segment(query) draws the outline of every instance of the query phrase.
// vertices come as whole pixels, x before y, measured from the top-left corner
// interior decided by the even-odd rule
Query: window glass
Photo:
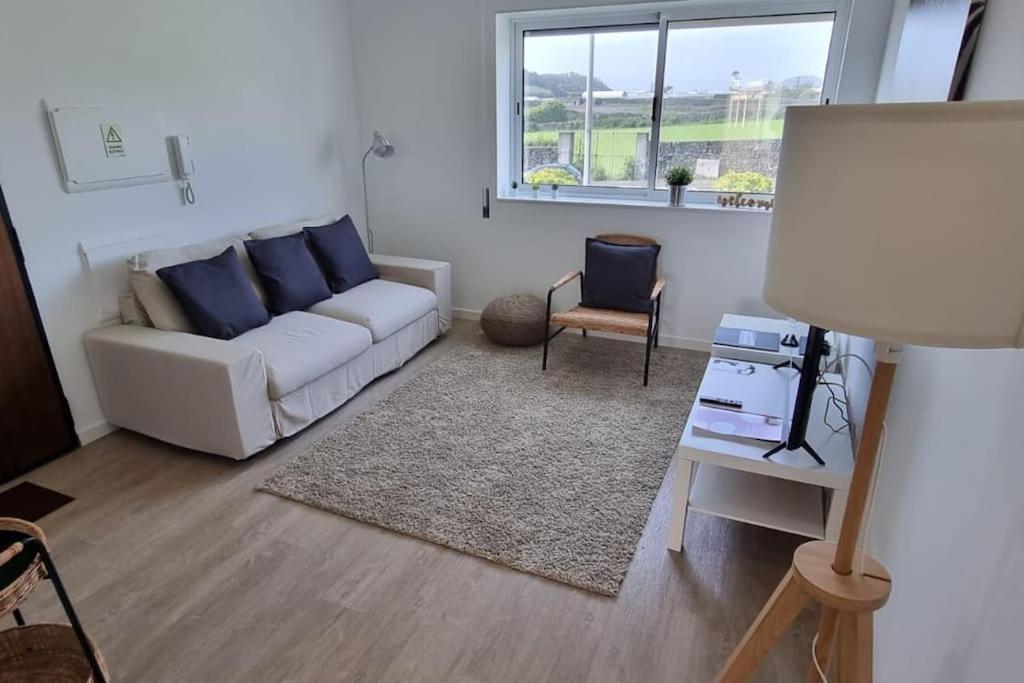
[[[733,192],[774,192],[785,107],[820,104],[832,32],[832,15],[807,15],[800,17],[710,21],[676,22],[669,23],[657,169],[656,188],[666,188],[664,173],[674,165],[684,165],[694,172],[692,188]]]
[[[524,88],[522,175],[524,184],[584,185],[594,187],[647,187],[652,114],[659,34],[657,25],[622,28],[606,28],[594,31],[533,31],[525,33],[523,46]]]

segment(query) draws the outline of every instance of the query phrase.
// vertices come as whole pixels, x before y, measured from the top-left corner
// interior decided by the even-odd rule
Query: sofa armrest
[[[244,345],[181,332],[164,331],[133,325],[113,325],[86,332],[84,343],[107,422],[181,446],[242,460],[272,443],[277,439],[267,390],[267,376],[262,356],[257,350]]]
[[[394,281],[421,287],[431,290],[437,296],[440,333],[447,332],[452,326],[451,279],[451,265],[446,262],[413,258],[371,254],[371,259],[383,279]]]

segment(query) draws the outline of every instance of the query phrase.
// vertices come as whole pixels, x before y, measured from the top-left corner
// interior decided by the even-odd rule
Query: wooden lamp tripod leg
[[[870,683],[872,679],[873,657],[873,612],[861,613],[843,612],[839,620],[839,636],[838,657],[839,683]]]
[[[795,619],[805,607],[810,599],[810,595],[805,592],[799,583],[792,569],[790,569],[730,657],[724,668],[715,679],[717,683],[739,683],[746,681],[776,644],[783,633],[789,629]]]
[[[837,630],[840,614],[837,609],[822,605],[822,612],[813,655],[822,671],[827,672],[832,655],[834,641]],[[822,683],[813,661],[809,665],[807,683]]]

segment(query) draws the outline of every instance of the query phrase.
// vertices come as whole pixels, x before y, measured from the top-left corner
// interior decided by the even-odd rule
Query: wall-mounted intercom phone
[[[185,203],[191,205],[196,203],[195,194],[190,182],[197,172],[188,135],[177,135],[170,138],[175,167],[175,173],[178,179],[182,181],[182,196]]]

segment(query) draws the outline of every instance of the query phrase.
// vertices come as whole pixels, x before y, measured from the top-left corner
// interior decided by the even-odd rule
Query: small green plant
[[[557,192],[559,188],[559,184],[555,183],[554,182],[551,186],[551,188],[553,192]]]
[[[731,170],[722,175],[715,183],[715,188],[722,191],[735,192],[769,193],[773,192],[774,182],[769,176],[756,172],[748,171],[744,172]]]
[[[666,182],[671,186],[682,186],[689,185],[693,179],[693,172],[687,167],[679,165],[680,166],[674,166],[668,169],[665,175]]]
[[[540,188],[540,184],[538,183],[533,183],[531,186],[532,190],[536,192],[537,190],[538,192]]]
[[[576,178],[568,171],[562,168],[553,168],[549,167],[540,169],[529,174],[527,181],[534,185],[574,185],[578,184]]]

